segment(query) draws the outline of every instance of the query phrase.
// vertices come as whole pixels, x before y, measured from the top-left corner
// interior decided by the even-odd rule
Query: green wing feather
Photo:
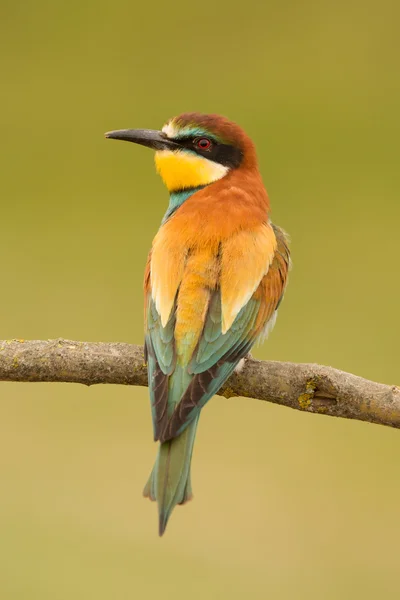
[[[213,294],[210,302],[201,338],[194,353],[186,367],[177,367],[176,363],[173,331],[176,317],[171,317],[166,327],[162,327],[160,318],[151,299],[149,300],[148,319],[148,327],[146,339],[150,392],[155,439],[165,441],[178,435],[196,417],[203,406],[218,390],[230,375],[241,358],[247,354],[254,341],[254,325],[260,306],[260,301],[252,298],[240,311],[229,331],[222,335],[221,300],[219,290]]]

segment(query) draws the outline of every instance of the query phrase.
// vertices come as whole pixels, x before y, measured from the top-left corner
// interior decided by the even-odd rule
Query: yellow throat
[[[207,185],[222,178],[229,171],[228,167],[212,161],[190,152],[180,151],[161,150],[155,153],[155,161],[157,170],[161,176],[166,186],[170,192],[179,190]]]

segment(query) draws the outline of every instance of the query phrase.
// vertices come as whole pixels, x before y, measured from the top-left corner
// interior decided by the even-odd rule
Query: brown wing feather
[[[282,300],[287,283],[288,273],[290,266],[290,253],[288,245],[288,236],[284,231],[275,225],[272,225],[277,241],[277,247],[270,267],[267,273],[263,278],[253,297],[260,299],[261,303],[260,310],[255,325],[255,332],[256,338],[262,336],[268,326],[269,322],[278,308]]]

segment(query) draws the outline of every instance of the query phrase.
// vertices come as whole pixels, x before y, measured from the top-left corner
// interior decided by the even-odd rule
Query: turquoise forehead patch
[[[223,140],[218,136],[204,128],[195,125],[191,126],[185,126],[179,129],[179,123],[175,123],[176,131],[173,139],[183,139],[189,137],[199,137],[204,136],[209,137],[215,140],[223,143]]]

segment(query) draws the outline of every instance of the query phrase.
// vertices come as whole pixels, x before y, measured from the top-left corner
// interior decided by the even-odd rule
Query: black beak
[[[125,129],[121,130],[112,131],[105,133],[105,137],[107,138],[132,142],[157,150],[175,149],[179,148],[179,145],[168,138],[163,132],[155,130],[139,129]]]

